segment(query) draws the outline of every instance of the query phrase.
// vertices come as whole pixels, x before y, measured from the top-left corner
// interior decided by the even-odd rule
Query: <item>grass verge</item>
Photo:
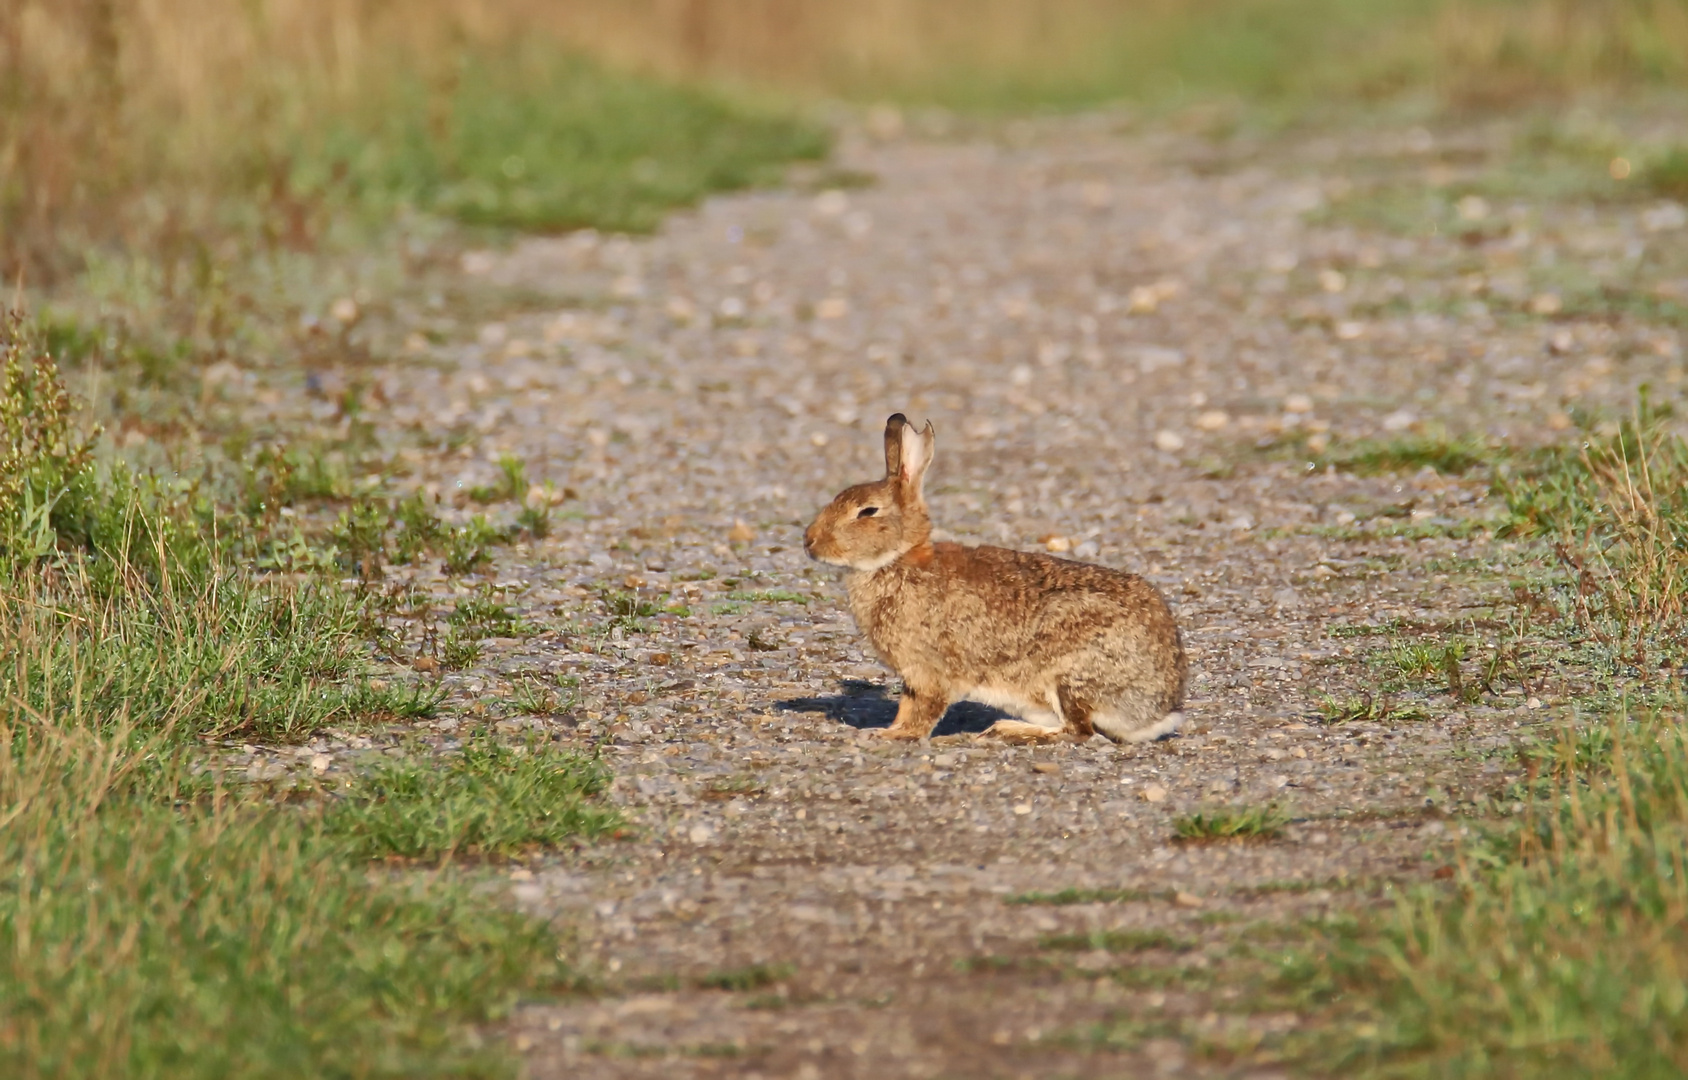
[[[1322,959],[1302,967],[1289,981],[1328,1009],[1306,1061],[1339,1075],[1474,1077],[1676,1076],[1688,1068],[1688,999],[1680,976],[1688,962],[1688,737],[1682,727],[1688,560],[1688,447],[1668,426],[1669,414],[1643,400],[1632,418],[1607,437],[1590,433],[1576,446],[1523,460],[1504,482],[1512,535],[1534,539],[1560,563],[1548,606],[1595,656],[1607,697],[1617,688],[1646,693],[1652,708],[1616,708],[1603,723],[1563,726],[1549,744],[1526,747],[1522,757],[1527,780],[1494,793],[1493,806],[1514,812],[1479,825],[1459,849],[1457,871],[1449,885],[1426,886],[1401,899],[1393,911],[1325,942]]]
[[[461,753],[429,767],[386,759],[333,802],[284,805],[258,786],[224,787],[216,744],[227,738],[296,742],[334,726],[427,713],[436,695],[372,680],[360,595],[323,580],[266,581],[227,556],[249,537],[248,523],[145,478],[98,468],[51,362],[13,325],[0,331],[5,378],[0,405],[0,1076],[26,1077],[510,1076],[516,1069],[500,1048],[483,1046],[474,1027],[501,1018],[521,995],[557,993],[574,984],[555,935],[543,924],[502,909],[449,867],[427,878],[371,878],[369,855],[498,853],[602,833],[616,818],[593,801],[606,779],[595,761],[541,745],[508,747],[474,735]]]
[[[1681,914],[1688,909],[1688,746],[1678,714],[1616,718],[1588,733],[1566,728],[1552,746],[1520,826],[1488,830],[1464,847],[1454,887],[1419,890],[1357,936],[1333,939],[1320,990],[1338,1000],[1341,1020],[1317,1049],[1327,1065],[1343,1075],[1548,1077],[1680,1075],[1688,1061],[1688,1008],[1679,977],[1688,952]]]

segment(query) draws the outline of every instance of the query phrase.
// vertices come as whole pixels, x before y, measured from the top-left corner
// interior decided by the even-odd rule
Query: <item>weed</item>
[[[620,825],[618,813],[593,799],[606,786],[608,775],[596,759],[538,741],[506,746],[482,731],[468,735],[459,751],[431,760],[415,756],[381,758],[369,771],[356,775],[323,812],[324,827],[357,854],[370,857],[440,858],[457,853],[510,856],[532,846],[551,846],[578,837],[603,835]]]
[[[1670,148],[1647,163],[1640,178],[1646,187],[1656,194],[1667,198],[1688,201],[1688,146],[1677,145]]]
[[[1101,903],[1129,903],[1165,899],[1169,894],[1163,890],[1157,891],[1130,888],[1122,889],[1091,889],[1070,888],[1051,893],[1039,892],[1016,894],[1006,898],[1004,902],[1013,905],[1067,905]]]
[[[1210,809],[1179,817],[1173,822],[1175,835],[1184,841],[1208,841],[1238,839],[1268,840],[1278,838],[1289,821],[1289,815],[1275,803],[1260,807],[1235,807]]]
[[[440,688],[414,684],[408,686],[387,684],[379,687],[369,681],[359,684],[346,695],[347,710],[353,716],[370,722],[426,719],[437,715],[439,706],[446,695]]]
[[[761,603],[793,603],[806,606],[810,601],[810,596],[788,590],[758,590],[754,591],[733,591],[728,593],[728,600]]]
[[[695,984],[701,988],[738,992],[748,992],[763,989],[789,979],[795,970],[792,966],[784,964],[769,965],[757,964],[741,968],[712,972],[699,978]]]
[[[329,535],[336,549],[336,564],[342,569],[356,572],[366,581],[381,577],[387,553],[386,534],[392,516],[386,506],[372,502],[361,502],[341,512]]]
[[[453,629],[440,644],[440,663],[448,670],[461,670],[471,666],[480,660],[484,650],[477,637],[461,635]]]
[[[1420,707],[1413,705],[1396,705],[1386,696],[1375,696],[1367,690],[1354,697],[1340,698],[1321,692],[1318,719],[1327,724],[1338,724],[1356,722],[1399,722],[1425,719],[1429,714]]]
[[[705,787],[701,794],[703,798],[721,800],[760,794],[765,790],[764,785],[753,776],[737,776],[713,780]]]
[[[18,1078],[107,1075],[206,1077],[241,1076],[482,1074],[503,1069],[499,1054],[477,1049],[464,1028],[501,1018],[518,995],[565,990],[573,978],[556,957],[559,942],[544,924],[501,910],[450,875],[422,889],[372,880],[335,839],[296,813],[226,792],[195,800],[170,740],[137,732],[84,710],[55,726],[8,713],[0,723],[0,800],[9,809],[0,849],[8,887],[0,890],[0,1011],[8,1020],[0,1046],[0,1072]]]
[[[1117,929],[1044,936],[1039,941],[1039,948],[1066,951],[1083,951],[1132,952],[1155,951],[1186,952],[1196,948],[1195,943],[1162,930],[1150,929]]]
[[[1412,472],[1427,467],[1445,475],[1461,475],[1495,461],[1495,452],[1480,441],[1469,439],[1452,439],[1444,435],[1404,436],[1387,440],[1360,440],[1335,445],[1316,459],[1317,466],[1333,465],[1340,470],[1365,475],[1396,472]]]
[[[551,716],[559,710],[561,700],[556,692],[535,678],[522,678],[515,681],[510,700],[517,710],[524,714],[536,716]]]
[[[395,547],[395,557],[402,563],[414,563],[423,553],[438,549],[447,536],[447,530],[443,522],[430,509],[421,491],[416,491],[409,497],[398,502],[392,511],[400,528]]]
[[[53,553],[62,535],[86,537],[94,487],[92,441],[74,421],[74,405],[65,389],[52,356],[28,334],[21,316],[13,313],[0,320],[0,559],[12,564],[29,563]]]
[[[506,536],[490,524],[484,515],[476,514],[465,524],[451,531],[446,539],[443,569],[452,574],[472,574],[491,560],[490,548],[506,540]]]
[[[1509,508],[1508,534],[1549,540],[1565,578],[1559,589],[1566,597],[1565,607],[1577,630],[1648,681],[1661,666],[1678,666],[1688,653],[1688,517],[1688,441],[1664,428],[1670,410],[1654,405],[1645,389],[1632,415],[1609,436],[1589,435],[1580,446],[1541,453],[1502,488]]]
[[[1292,974],[1293,981],[1332,1006],[1315,1049],[1325,1062],[1365,1057],[1387,1070],[1409,1069],[1415,1075],[1666,1076],[1679,1070],[1685,1004],[1676,990],[1686,939],[1677,913],[1688,907],[1682,852],[1688,821],[1688,741],[1677,716],[1614,717],[1590,731],[1566,726],[1544,758],[1543,780],[1513,824],[1480,831],[1462,845],[1454,887],[1422,887],[1384,914],[1316,946],[1327,958]]]
[[[546,503],[535,501],[524,505],[517,515],[516,524],[520,530],[535,539],[542,539],[549,534],[551,527],[551,509]]]
[[[496,598],[496,594],[491,589],[483,589],[459,600],[448,618],[448,624],[467,640],[491,637],[519,637],[525,629],[524,620]]]
[[[33,576],[0,591],[0,620],[11,660],[0,668],[0,695],[50,722],[72,708],[96,716],[123,717],[141,730],[174,730],[184,736],[215,738],[236,734],[266,740],[296,741],[328,725],[355,719],[361,710],[389,711],[390,702],[372,697],[363,685],[366,663],[356,599],[332,587],[260,585],[211,565],[201,586],[189,586],[182,566],[171,563],[168,588],[131,574],[119,590],[102,589],[90,575],[74,569],[52,593]]]
[[[655,602],[642,598],[636,592],[608,589],[600,593],[600,599],[610,619],[610,627],[629,633],[644,633],[648,629],[644,621],[662,613],[661,607]]]

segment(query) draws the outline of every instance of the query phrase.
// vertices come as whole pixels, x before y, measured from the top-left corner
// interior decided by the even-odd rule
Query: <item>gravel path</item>
[[[373,421],[440,441],[407,465],[445,498],[495,479],[501,452],[568,495],[550,539],[508,550],[489,579],[546,631],[489,643],[487,660],[445,681],[466,708],[605,745],[637,837],[511,872],[514,900],[572,926],[603,996],[522,1009],[509,1027],[534,1077],[955,1077],[1084,1075],[1276,1075],[1271,1041],[1299,1018],[1226,1005],[1244,993],[1230,976],[1238,942],[1429,876],[1447,862],[1450,808],[1496,787],[1504,759],[1484,756],[1562,709],[1553,687],[1514,688],[1471,705],[1426,692],[1413,720],[1321,724],[1320,692],[1343,697],[1376,684],[1370,656],[1387,630],[1491,625],[1521,554],[1471,525],[1497,513],[1484,482],[1421,474],[1370,478],[1313,470],[1286,447],[1447,427],[1526,442],[1554,437],[1566,400],[1623,405],[1640,381],[1680,388],[1681,342],[1636,323],[1559,318],[1529,284],[1544,247],[1596,262],[1677,227],[1668,208],[1616,207],[1567,225],[1519,208],[1460,206],[1487,233],[1410,239],[1333,225],[1332,200],[1377,176],[1443,185],[1508,133],[1398,131],[1220,146],[1180,133],[1124,133],[1092,117],[961,139],[848,136],[838,162],[875,182],[841,191],[814,184],[714,201],[647,242],[574,235],[464,256],[462,296],[401,313],[417,362],[378,371]],[[836,573],[803,558],[801,526],[841,486],[877,476],[880,428],[892,410],[936,424],[939,451],[928,484],[935,522],[957,540],[1056,550],[1145,574],[1171,599],[1193,656],[1185,735],[1151,746],[998,747],[972,738],[998,715],[979,705],[954,708],[929,744],[882,745],[857,730],[890,723],[897,687],[854,633]],[[1294,819],[1273,843],[1180,844],[1172,822],[1201,807],[1272,802]],[[560,716],[534,721],[500,703],[516,680],[578,677],[578,697]],[[631,589],[665,612],[610,625],[602,590]],[[1066,889],[1104,890],[1083,903],[1009,903]],[[430,569],[405,575],[441,595],[464,591]]]

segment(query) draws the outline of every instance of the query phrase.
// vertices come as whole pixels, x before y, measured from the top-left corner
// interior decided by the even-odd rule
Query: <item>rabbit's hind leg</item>
[[[1056,693],[1060,716],[1063,722],[1062,734],[1075,741],[1084,742],[1097,732],[1093,722],[1093,706],[1081,697],[1065,682],[1057,685]]]
[[[1012,704],[1024,719],[998,721],[980,737],[1014,743],[1027,744],[1067,741],[1084,741],[1091,732],[1087,709],[1080,708],[1075,702],[1070,707],[1064,690],[1058,690],[1046,709],[1032,708],[1028,703],[1016,701]]]

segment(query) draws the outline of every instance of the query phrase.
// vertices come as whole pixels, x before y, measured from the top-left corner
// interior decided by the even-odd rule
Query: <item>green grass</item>
[[[793,603],[806,606],[810,602],[811,597],[793,590],[734,590],[727,594],[729,601],[761,603]]]
[[[1359,440],[1336,444],[1314,459],[1317,466],[1333,465],[1339,470],[1364,475],[1417,471],[1427,466],[1444,475],[1461,475],[1491,463],[1495,456],[1493,450],[1478,440],[1466,438],[1452,438],[1442,435],[1425,435],[1376,440]]]
[[[1327,724],[1339,724],[1357,722],[1401,722],[1427,719],[1429,715],[1423,708],[1412,704],[1396,704],[1386,694],[1374,695],[1368,691],[1355,696],[1342,698],[1320,693],[1318,719]]]
[[[1655,404],[1644,391],[1633,413],[1610,437],[1586,431],[1578,444],[1537,453],[1499,487],[1509,509],[1504,533],[1541,542],[1559,570],[1556,587],[1577,633],[1647,682],[1688,660],[1688,506],[1688,441],[1669,431],[1670,407]]]
[[[0,1018],[0,1074],[21,1079],[86,1077],[494,1076],[514,1074],[501,1050],[479,1049],[467,1026],[501,1018],[521,996],[566,990],[574,979],[557,957],[559,943],[545,925],[502,911],[450,876],[427,883],[374,882],[338,840],[299,816],[234,792],[184,804],[171,797],[169,778],[147,773],[145,754],[168,751],[169,742],[134,741],[134,731],[42,726],[13,715],[0,733],[0,797],[8,811],[0,836]]]
[[[1194,943],[1163,930],[1143,929],[1118,929],[1049,935],[1039,939],[1039,948],[1066,951],[1100,951],[1129,953],[1148,951],[1186,952],[1196,947]]]
[[[1053,905],[1057,906],[1098,903],[1125,903],[1164,899],[1169,895],[1165,892],[1136,889],[1092,889],[1069,888],[1053,892],[1033,892],[1011,895],[1004,902],[1013,905]]]
[[[711,972],[699,978],[695,984],[701,988],[735,992],[747,992],[764,989],[790,978],[795,969],[791,965],[780,964],[774,965],[758,964],[745,967]]]
[[[1561,728],[1548,745],[1525,743],[1518,759],[1525,778],[1505,785],[1479,804],[1508,812],[1468,825],[1451,883],[1412,890],[1391,910],[1330,936],[1301,964],[1285,968],[1286,985],[1321,1012],[1302,1058],[1309,1067],[1332,1074],[1398,1077],[1675,1077],[1688,1063],[1688,1003],[1681,976],[1688,954],[1682,914],[1688,905],[1688,740],[1683,733],[1681,684],[1668,679],[1685,658],[1688,551],[1688,447],[1667,429],[1668,414],[1643,397],[1631,417],[1608,436],[1584,429],[1574,445],[1516,457],[1498,485],[1510,511],[1506,529],[1554,572],[1544,585],[1555,636],[1571,647],[1584,716],[1608,701],[1607,720]],[[1505,674],[1525,679],[1521,658],[1500,648],[1465,685]],[[1436,657],[1407,651],[1396,658],[1402,671],[1429,677]],[[1660,703],[1651,711],[1623,703],[1627,697]]]
[[[1174,833],[1179,839],[1187,841],[1210,841],[1240,839],[1265,840],[1278,838],[1289,821],[1289,816],[1282,808],[1274,804],[1258,807],[1243,806],[1207,809],[1177,818],[1174,822]]]
[[[331,189],[338,175],[355,200],[381,207],[413,202],[470,224],[545,231],[592,227],[608,231],[649,232],[674,208],[693,204],[706,195],[775,180],[789,161],[822,158],[830,140],[821,128],[793,117],[737,105],[707,92],[607,70],[597,64],[538,43],[500,55],[469,56],[447,96],[420,84],[397,88],[377,115],[346,119],[327,140],[301,139],[299,187]]]
[[[595,759],[536,740],[507,745],[483,733],[475,733],[455,752],[429,757],[415,752],[385,759],[353,776],[324,811],[324,828],[359,856],[434,859],[453,855],[512,856],[528,849],[604,835],[621,826],[619,815],[593,798],[605,788],[609,775]]]
[[[372,629],[406,597],[320,579],[268,581],[252,571],[272,518],[264,504],[244,513],[236,483],[220,503],[206,485],[101,469],[72,425],[63,386],[36,343],[13,324],[0,337],[6,376],[0,406],[0,794],[0,1075],[27,1079],[84,1077],[513,1076],[514,1063],[473,1029],[502,1019],[520,998],[562,992],[578,984],[560,956],[564,945],[546,925],[503,909],[449,864],[423,877],[370,875],[369,856],[396,855],[441,860],[454,853],[503,854],[600,836],[620,820],[598,797],[607,779],[597,761],[542,744],[503,746],[480,734],[438,759],[380,757],[336,791],[227,784],[218,743],[228,739],[284,743],[362,724],[431,715],[442,699],[434,688],[371,679]],[[386,520],[342,518],[338,543],[366,545]]]
[[[1318,1052],[1345,1073],[1395,1076],[1642,1077],[1679,1075],[1688,1056],[1688,1002],[1680,989],[1688,939],[1680,914],[1688,905],[1683,851],[1688,849],[1688,747],[1678,714],[1616,719],[1604,723],[1601,753],[1587,753],[1584,733],[1566,728],[1550,754],[1541,789],[1516,827],[1491,829],[1463,846],[1454,888],[1421,888],[1357,934],[1327,941],[1333,961],[1303,976],[1336,1005]]]
[[[448,618],[448,623],[466,637],[517,637],[525,627],[524,620],[497,599],[495,594],[487,589],[459,600]]]

